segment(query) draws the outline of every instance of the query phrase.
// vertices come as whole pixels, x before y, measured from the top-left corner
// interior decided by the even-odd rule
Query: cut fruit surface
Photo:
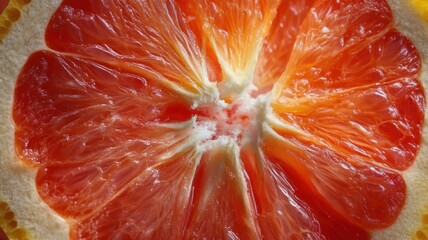
[[[277,15],[273,22],[268,36],[265,38],[263,48],[259,54],[258,61],[254,75],[253,83],[257,89],[256,94],[266,93],[271,90],[275,82],[277,81],[287,65],[291,53],[293,49],[296,38],[300,30],[300,27],[303,21],[306,17],[314,1],[312,0],[294,0],[290,1],[282,1],[277,10]]]
[[[189,17],[195,18],[198,31],[196,33],[201,35],[202,41],[207,43],[208,48],[212,49],[216,56],[222,71],[222,78],[218,86],[222,98],[229,101],[237,96],[250,83],[260,49],[262,46],[264,37],[267,35],[279,4],[280,0],[266,0],[258,1],[250,0],[230,1],[214,0],[207,1],[187,0],[177,1],[182,4],[183,10],[187,13]]]
[[[203,155],[195,176],[193,188],[195,189],[192,201],[192,208],[189,217],[188,225],[186,229],[188,239],[201,239],[205,238],[220,239],[257,239],[259,235],[246,184],[244,175],[241,164],[238,157],[239,151],[235,143],[228,141],[218,141],[213,143],[213,147]]]
[[[266,155],[270,158],[274,159],[277,164],[282,165],[284,169],[291,168],[295,170],[303,181],[307,181],[308,187],[307,191],[313,190],[319,192],[329,204],[352,222],[367,228],[377,228],[386,226],[394,222],[399,213],[399,209],[403,206],[405,198],[405,187],[404,182],[401,176],[393,171],[372,165],[367,164],[356,156],[343,155],[311,142],[304,137],[296,136],[291,137],[290,131],[283,129],[274,129],[282,136],[267,136],[264,142]],[[269,131],[273,130],[268,130],[269,135],[274,135]],[[289,150],[285,153],[282,149]]]
[[[156,77],[158,82],[162,82],[166,86],[173,88],[195,101],[200,101],[200,99],[209,98],[211,94],[215,95],[216,90],[213,84],[209,82],[206,65],[200,49],[193,34],[176,4],[171,1],[140,1],[136,2],[120,1],[91,2],[73,1],[64,1],[50,22],[46,32],[46,42],[49,47],[55,50],[85,56],[90,58],[101,59],[119,68],[127,68],[144,77]],[[117,12],[111,12],[112,8]]]
[[[51,53],[39,52],[31,57],[36,61],[33,66],[31,58],[24,69],[29,75],[24,74],[16,86],[16,93],[24,97],[15,103],[15,122],[27,126],[16,131],[17,150],[23,158],[28,160],[30,164],[41,166],[37,179],[40,196],[52,196],[48,203],[61,214],[68,216],[85,215],[125,186],[147,168],[161,161],[162,156],[194,138],[187,129],[191,127],[190,114],[185,115],[187,108],[180,109],[179,96],[161,87],[156,87],[157,84],[132,73],[120,72],[94,62],[59,56]],[[46,75],[37,81],[33,81],[33,73]],[[79,66],[79,71],[72,71],[71,66]],[[136,114],[133,109],[141,109],[140,114]],[[33,116],[22,114],[31,111]],[[34,122],[33,115],[40,121]],[[183,120],[182,124],[174,123]],[[96,111],[95,116],[92,111]]]
[[[227,1],[165,0],[130,1],[126,0],[88,1],[64,0],[50,20],[46,32],[47,50],[35,52],[29,57],[16,82],[13,104],[16,154],[23,164],[37,171],[35,184],[40,197],[70,225],[70,239],[369,239],[372,231],[389,227],[396,221],[406,203],[407,189],[403,172],[413,165],[420,149],[425,108],[424,90],[420,82],[422,63],[417,49],[409,39],[395,29],[392,12],[385,0],[308,0],[304,1],[254,0]]]
[[[141,173],[139,177],[130,182],[113,200],[85,219],[72,228],[71,233],[71,237],[77,239],[106,239],[110,238],[125,239],[181,239],[184,230],[189,207],[189,199],[192,193],[192,180],[194,179],[187,177],[193,175],[197,161],[195,161],[198,157],[195,152],[190,149],[186,149],[156,165],[150,167]]]

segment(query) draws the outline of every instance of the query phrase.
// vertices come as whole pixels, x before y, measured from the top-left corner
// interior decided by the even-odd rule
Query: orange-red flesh
[[[391,12],[386,2],[370,0],[346,1],[321,0],[313,1],[238,1],[230,6],[222,1],[174,0],[156,0],[141,2],[123,0],[89,1],[65,0],[49,22],[46,34],[46,45],[55,51],[39,51],[30,56],[17,80],[13,111],[17,155],[23,162],[37,169],[36,188],[44,201],[71,224],[71,239],[166,239],[224,238],[259,239],[281,238],[294,239],[368,239],[372,230],[388,227],[397,219],[405,202],[406,188],[401,172],[412,164],[419,150],[425,103],[422,86],[418,80],[421,67],[419,55],[411,42],[394,29]],[[234,81],[243,76],[252,77],[255,89],[243,89]],[[243,61],[252,57],[254,48],[261,51],[257,62]],[[244,23],[253,16],[251,27]],[[271,99],[264,97],[273,88]],[[232,62],[229,70],[224,60]],[[239,98],[247,93],[251,98]],[[222,35],[229,33],[230,39]]]

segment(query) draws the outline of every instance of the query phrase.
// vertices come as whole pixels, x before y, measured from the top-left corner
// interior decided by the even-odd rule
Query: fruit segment
[[[76,54],[114,65],[118,68],[125,68],[145,77],[157,76],[159,82],[186,96],[195,103],[211,100],[218,94],[214,84],[209,81],[205,60],[192,32],[186,23],[175,2],[170,0],[153,1],[129,1],[125,0],[103,1],[83,1],[65,0],[51,19],[46,32],[46,41],[48,46],[57,51]]]
[[[62,215],[74,217],[87,214],[104,201],[108,199],[136,177],[146,168],[161,161],[163,155],[191,141],[198,140],[190,132],[192,124],[191,115],[185,106],[186,102],[176,93],[162,87],[152,79],[146,79],[129,72],[123,72],[95,62],[69,57],[62,57],[52,53],[38,52],[30,57],[16,85],[16,98],[13,117],[18,127],[15,134],[17,154],[29,164],[39,166],[37,181],[39,193],[50,205]],[[173,111],[168,107],[174,107]]]
[[[321,143],[311,141],[311,137],[300,133],[292,127],[285,125],[279,125],[275,119],[269,124],[264,125],[265,135],[263,140],[264,152],[268,157],[277,159],[276,163],[280,165],[285,169],[290,168],[298,172],[300,181],[304,181],[307,186],[307,191],[317,191],[325,201],[343,216],[353,223],[366,229],[375,229],[385,227],[393,223],[398,216],[405,200],[406,189],[402,176],[395,171],[367,163],[360,159],[358,155],[348,155],[344,153],[331,151]]]
[[[297,172],[299,177],[342,215],[354,224],[367,229],[381,228],[393,223],[399,214],[404,203],[406,191],[403,178],[394,170],[406,170],[413,162],[420,145],[422,123],[425,100],[422,87],[417,79],[421,66],[419,56],[410,41],[392,28],[392,19],[390,10],[385,1],[333,1],[324,0],[317,1],[302,24],[290,60],[284,73],[274,87],[271,103],[272,111],[268,113],[268,122],[265,126],[266,135],[264,141],[266,154],[277,159],[278,163]]]
[[[274,98],[279,101],[284,96],[297,97],[305,94],[306,90],[313,91],[328,92],[331,84],[345,88],[365,84],[358,78],[363,74],[372,74],[377,78],[367,80],[374,82],[384,76],[376,77],[376,73],[381,75],[383,68],[372,65],[380,63],[388,65],[388,63],[383,63],[377,59],[390,61],[398,65],[394,58],[387,60],[388,54],[382,59],[383,49],[370,49],[369,45],[389,32],[392,26],[392,13],[385,1],[370,1],[366,0],[348,1],[319,0],[315,4],[301,25],[290,60],[284,73],[273,90]],[[400,53],[393,49],[386,50],[393,50],[390,54],[395,54],[400,58]],[[311,86],[312,82],[320,84],[321,89]],[[398,48],[397,41],[392,47]],[[292,91],[293,86],[298,91]],[[346,75],[350,72],[351,76]],[[375,47],[384,47],[380,45]]]
[[[401,170],[407,169],[413,162],[419,148],[418,145],[421,140],[421,134],[424,103],[423,89],[414,79],[406,78],[399,80],[362,87],[314,97],[291,99],[283,103],[275,103],[274,108],[283,122],[309,135],[316,144],[321,143],[327,148],[337,152],[357,156],[362,161],[377,163]]]
[[[327,64],[345,51],[352,53],[365,48],[370,44],[389,32],[392,26],[392,13],[386,1],[358,0],[352,1],[318,0],[314,5],[300,27],[300,31],[297,37],[294,48],[285,72],[277,84],[278,85],[274,91],[275,97],[279,97],[281,90],[286,90],[288,86],[288,82],[294,78],[293,74],[316,67],[321,64]],[[349,54],[343,55],[349,57]]]
[[[39,169],[36,182],[39,187],[38,191],[42,198],[54,209],[59,213],[71,217],[80,217],[97,211],[97,206],[102,205],[148,168],[168,159],[168,155],[180,149],[191,142],[188,129],[192,124],[187,123],[179,128],[167,127],[149,127],[134,129],[135,134],[126,139],[116,131],[112,133],[107,131],[111,140],[116,140],[116,144],[108,142],[103,150],[93,149],[91,155],[78,155],[82,158],[72,161],[66,155],[62,161],[45,164]],[[122,134],[131,135],[124,132]]]
[[[414,46],[406,37],[394,30],[390,30],[384,35],[373,41],[366,42],[357,48],[344,49],[330,60],[317,62],[307,66],[297,67],[287,72],[285,78],[287,79],[282,89],[281,96],[277,101],[284,97],[291,98],[308,97],[339,92],[358,88],[375,87],[383,83],[400,80],[405,82],[407,77],[416,82],[421,66],[421,62],[418,54]],[[305,57],[300,55],[296,57]],[[307,54],[303,52],[300,54]]]
[[[350,223],[344,218],[337,214],[333,208],[329,205],[320,200],[320,196],[309,186],[299,178],[300,173],[296,173],[293,169],[282,164],[280,159],[276,159],[273,155],[266,155],[273,146],[261,144],[259,148],[249,145],[244,146],[241,150],[241,159],[245,168],[249,181],[249,185],[252,192],[255,205],[256,214],[261,231],[262,239],[327,239],[336,240],[347,239],[358,240],[369,239],[369,234],[360,228]],[[281,151],[286,152],[282,148]]]
[[[253,0],[226,1],[220,0],[209,1],[205,0],[201,1],[197,0],[180,0],[184,10],[189,16],[194,18],[202,34],[203,41],[207,42],[214,52],[221,67],[223,78],[219,84],[219,90],[222,97],[228,101],[234,98],[246,87],[250,84],[260,50],[262,46],[264,37],[267,35],[280,2],[279,0],[263,0],[259,1]]]
[[[340,3],[329,3],[328,10],[319,2],[315,5],[307,19],[302,24],[302,33],[297,37],[296,46],[287,69],[275,87],[272,108],[284,121],[305,132],[319,137],[331,148],[344,153],[359,155],[364,161],[374,161],[401,170],[406,169],[412,164],[419,146],[425,102],[422,88],[417,79],[421,66],[420,58],[411,42],[402,35],[391,28],[391,12],[384,1],[376,1],[369,4],[365,1],[356,1],[348,4]],[[345,24],[332,28],[328,28],[334,19]],[[352,9],[362,9],[353,12]]]
[[[269,34],[264,41],[263,47],[259,55],[253,79],[253,83],[256,88],[253,94],[261,94],[269,92],[272,88],[274,84],[279,78],[285,69],[291,53],[297,36],[300,31],[300,25],[306,17],[314,1],[315,0],[289,0],[287,1],[282,1],[279,7],[278,7],[276,16],[272,24]]]
[[[192,182],[197,162],[200,156],[193,147],[187,147],[181,151],[171,155],[168,159],[148,168],[137,178],[129,184],[111,201],[105,205],[100,207],[96,213],[82,220],[71,228],[71,239],[121,239],[125,240],[140,239],[182,239],[189,210],[189,200],[193,191],[192,186]]]
[[[278,165],[272,163],[265,160],[259,151],[249,145],[242,147],[241,154],[241,159],[245,168],[255,203],[255,209],[258,223],[261,233],[263,239],[318,239],[322,236],[317,217],[312,213],[307,204],[295,196],[295,190],[284,174],[282,169],[278,169]]]
[[[186,229],[188,239],[259,239],[259,234],[255,222],[253,208],[251,205],[249,192],[247,188],[238,154],[239,149],[234,142],[221,139],[212,143],[209,149],[202,157],[195,176],[193,185],[194,191],[192,205]]]

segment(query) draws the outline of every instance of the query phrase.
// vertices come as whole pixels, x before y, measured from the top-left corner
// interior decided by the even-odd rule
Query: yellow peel
[[[412,6],[415,10],[426,23],[428,23],[428,1],[426,0],[410,0],[410,2]]]

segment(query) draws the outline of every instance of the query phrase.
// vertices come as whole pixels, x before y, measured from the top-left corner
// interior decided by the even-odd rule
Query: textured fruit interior
[[[15,92],[14,113],[17,152],[22,161],[38,171],[36,183],[39,193],[49,206],[71,222],[73,238],[101,238],[109,236],[136,238],[155,237],[200,238],[205,236],[252,238],[263,237],[332,238],[365,239],[371,230],[387,227],[396,220],[404,203],[406,188],[400,172],[411,166],[419,149],[425,99],[418,78],[421,65],[417,51],[409,40],[393,28],[391,11],[384,1],[318,1],[314,2],[290,1],[272,1],[229,3],[220,1],[210,5],[203,1],[149,1],[142,3],[123,1],[86,2],[64,1],[48,26],[46,37],[48,47],[56,51],[40,51],[30,56],[18,79]],[[290,32],[279,31],[288,20],[283,15],[291,18]],[[216,14],[232,17],[227,22]],[[289,12],[291,3],[296,11]],[[285,14],[273,14],[275,9]]]

